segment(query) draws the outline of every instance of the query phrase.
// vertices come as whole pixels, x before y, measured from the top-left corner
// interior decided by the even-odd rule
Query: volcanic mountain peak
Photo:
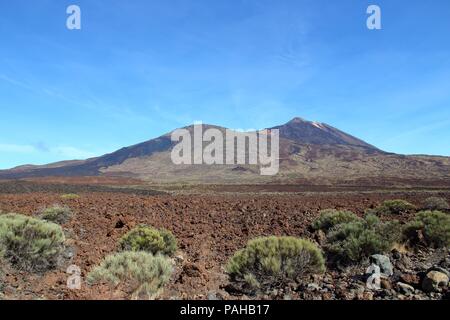
[[[288,123],[292,124],[297,123],[301,123],[308,122],[308,121],[300,117],[294,117],[293,119],[288,122]]]
[[[311,124],[316,126],[319,125],[323,125],[325,124],[317,121],[310,121],[305,119],[301,117],[295,117],[292,119],[284,125],[288,125]]]
[[[432,181],[440,184],[440,181],[450,181],[450,157],[416,156],[406,156],[386,153],[369,144],[327,124],[296,117],[285,124],[267,129],[279,129],[280,137],[280,174],[269,178],[260,176],[257,169],[250,166],[222,166],[218,165],[178,166],[171,161],[171,152],[176,143],[171,140],[171,132],[154,139],[120,149],[109,154],[85,160],[60,162],[42,166],[24,166],[9,170],[0,170],[0,179],[15,179],[35,177],[67,177],[94,176],[135,178],[147,181],[162,182],[251,183],[281,182],[286,183],[339,183],[351,181],[362,181],[370,184],[372,180],[384,182],[397,178],[409,181]],[[223,132],[226,128],[203,123],[203,129],[216,128]],[[193,125],[184,128],[192,133]]]
[[[299,117],[295,117],[290,121],[283,125],[272,128],[271,129],[280,129],[280,137],[298,142],[307,144],[330,145],[349,145],[362,147],[374,150],[378,150],[377,148],[357,138],[339,130],[327,124],[315,121],[308,121]]]

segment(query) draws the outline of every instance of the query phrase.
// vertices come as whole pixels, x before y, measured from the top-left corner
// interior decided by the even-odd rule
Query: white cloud
[[[20,154],[27,153],[32,153],[36,152],[36,148],[34,146],[30,145],[7,144],[0,144],[0,152],[15,153],[22,153]]]
[[[37,145],[33,145],[7,144],[0,144],[0,153],[33,154],[49,154],[54,155],[56,159],[64,160],[85,159],[93,157],[98,156],[96,153],[71,146],[44,147],[40,147]]]
[[[49,151],[67,159],[85,159],[93,157],[98,156],[98,155],[92,152],[69,146],[60,146],[58,147],[49,149],[51,150]]]

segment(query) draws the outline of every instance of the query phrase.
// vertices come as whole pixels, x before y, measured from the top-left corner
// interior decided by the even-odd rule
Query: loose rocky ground
[[[69,275],[65,272],[68,265],[75,264],[81,268],[83,277],[107,255],[117,249],[118,238],[140,223],[170,229],[179,241],[179,251],[174,259],[176,263],[176,270],[170,284],[164,291],[161,299],[249,299],[253,297],[239,295],[233,292],[223,268],[228,258],[237,250],[243,247],[248,240],[258,236],[275,235],[290,235],[318,240],[316,235],[308,228],[322,208],[350,209],[361,216],[367,208],[373,208],[383,200],[401,198],[420,206],[423,200],[432,194],[443,197],[450,201],[450,191],[410,191],[368,192],[356,191],[288,193],[237,193],[154,195],[114,192],[110,189],[82,192],[77,199],[60,199],[61,192],[52,189],[41,192],[33,189],[23,193],[0,193],[0,211],[33,215],[43,208],[57,203],[69,206],[74,211],[73,219],[64,226],[70,248],[66,254],[66,259],[60,268],[42,275],[35,275],[7,269],[3,285],[3,299],[117,299],[126,298],[124,291],[100,285],[90,287],[83,281],[81,290],[69,290],[65,284]],[[410,252],[398,247],[389,257],[393,265],[394,275],[382,280],[382,290],[368,290],[365,285],[365,271],[369,263],[343,270],[330,269],[324,275],[308,278],[302,283],[284,291],[276,291],[258,298],[277,299],[436,299],[449,298],[445,287],[438,292],[425,293],[422,289],[422,281],[431,270],[449,271],[449,250],[426,250]],[[406,221],[412,218],[404,214],[396,219]]]

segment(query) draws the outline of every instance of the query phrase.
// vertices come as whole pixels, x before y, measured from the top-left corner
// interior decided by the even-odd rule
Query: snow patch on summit
[[[320,129],[325,129],[325,128],[322,123],[316,122],[312,122],[312,125]]]

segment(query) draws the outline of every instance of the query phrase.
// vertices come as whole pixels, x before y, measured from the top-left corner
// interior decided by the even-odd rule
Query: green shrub
[[[40,215],[40,218],[47,221],[59,224],[64,224],[70,221],[71,217],[72,217],[72,213],[70,208],[66,206],[57,205],[53,205],[53,206],[47,208],[42,211]]]
[[[67,200],[71,200],[80,198],[80,196],[76,194],[64,194],[60,196],[61,198],[62,199]]]
[[[390,200],[384,201],[381,205],[376,208],[374,212],[377,214],[394,214],[396,215],[405,213],[409,213],[417,209],[416,208],[413,204],[412,204],[404,200],[400,200],[398,199],[396,200]]]
[[[176,252],[178,248],[177,244],[177,240],[175,236],[169,230],[162,228],[158,230],[163,239],[165,244],[165,249],[161,252],[167,255],[172,255]]]
[[[317,220],[313,222],[312,226],[314,230],[322,230],[326,232],[338,224],[351,222],[358,221],[360,218],[353,213],[349,211],[340,211],[332,209],[329,209],[320,211],[320,216]]]
[[[341,264],[345,264],[358,262],[373,254],[383,253],[389,251],[395,242],[399,240],[401,236],[401,229],[398,221],[382,222],[374,215],[367,215],[364,219],[347,223],[340,224],[331,229],[327,237],[328,244],[326,249],[333,261]]]
[[[172,273],[172,266],[169,258],[159,255],[155,256],[146,252],[137,252],[125,251],[106,257],[103,262],[89,273],[87,279],[89,284],[93,284],[99,282],[106,282],[114,286],[122,285],[130,289],[132,294],[132,298],[138,298],[142,295],[146,295],[149,299],[154,298],[169,280]]]
[[[403,233],[406,240],[413,244],[423,243],[429,246],[436,247],[446,247],[450,246],[450,214],[437,211],[423,211],[418,213],[414,219],[405,226]]]
[[[1,251],[2,249],[0,246],[0,299],[1,301],[1,297],[4,285],[3,279],[5,271],[4,270],[7,263],[4,258],[4,252]]]
[[[56,266],[58,259],[64,248],[65,239],[63,231],[59,225],[30,217],[15,214],[0,215],[0,247],[3,252],[6,259],[15,267],[23,270],[40,272],[45,271]]]
[[[228,262],[226,269],[232,281],[241,282],[245,284],[250,290],[261,289],[266,289],[277,286],[284,286],[302,276],[311,273],[321,273],[325,270],[324,263],[324,259],[321,250],[314,244],[308,240],[291,237],[273,237],[257,238],[249,241],[245,248],[238,251],[234,255]]]
[[[127,251],[145,251],[154,254],[162,253],[160,254],[170,255],[174,254],[177,249],[177,244],[176,239],[170,231],[163,229],[158,230],[152,227],[144,226],[140,226],[133,229],[126,234],[121,238],[119,243],[122,250]]]
[[[424,200],[424,208],[428,210],[449,210],[450,208],[449,204],[444,198],[438,197],[430,197]]]

